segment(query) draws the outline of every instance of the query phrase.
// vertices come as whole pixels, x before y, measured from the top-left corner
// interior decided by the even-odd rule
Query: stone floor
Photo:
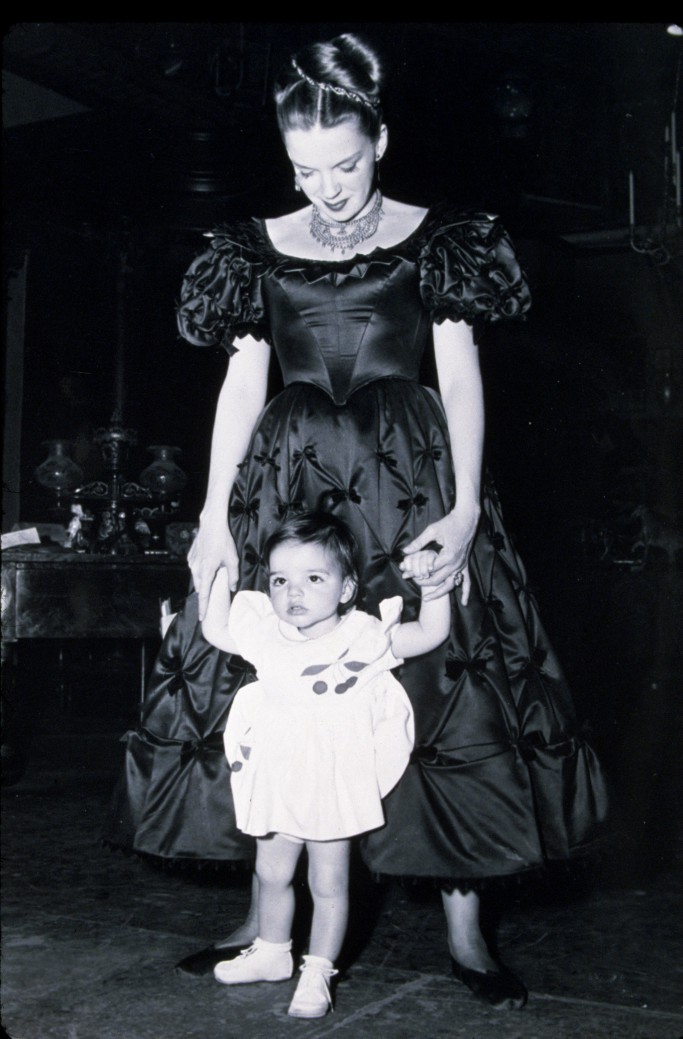
[[[244,875],[164,870],[100,846],[99,826],[116,777],[120,747],[114,735],[77,736],[37,740],[23,777],[2,790],[2,1022],[10,1039],[270,1039],[331,1036],[394,1039],[576,1039],[679,1039],[683,1034],[683,980],[680,855],[665,855],[604,865],[589,877],[521,889],[508,898],[498,927],[500,954],[530,987],[529,1003],[521,1012],[498,1012],[480,1004],[450,976],[438,898],[433,891],[375,884],[358,867],[354,871],[353,921],[333,1013],[318,1021],[300,1022],[286,1016],[293,982],[226,988],[208,978],[192,979],[173,971],[177,959],[224,935],[242,917],[248,901],[248,879]]]

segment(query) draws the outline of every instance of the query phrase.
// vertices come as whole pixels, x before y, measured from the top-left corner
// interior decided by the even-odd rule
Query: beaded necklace
[[[309,229],[312,237],[324,247],[329,248],[333,251],[340,249],[343,256],[347,250],[352,249],[375,234],[383,213],[381,192],[377,190],[373,206],[366,214],[343,223],[325,220],[321,215],[317,206],[313,205]]]

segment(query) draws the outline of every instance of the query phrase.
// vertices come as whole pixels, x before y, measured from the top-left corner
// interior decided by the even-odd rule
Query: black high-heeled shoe
[[[527,1003],[528,993],[524,985],[506,968],[500,963],[497,970],[484,972],[464,967],[451,956],[451,965],[454,976],[460,981],[480,1000],[497,1009],[520,1009]]]
[[[237,957],[243,949],[251,943],[247,942],[243,945],[235,945],[219,947],[215,946],[207,947],[184,958],[175,965],[175,970],[180,973],[195,977],[206,976],[213,976],[214,967],[219,962]]]

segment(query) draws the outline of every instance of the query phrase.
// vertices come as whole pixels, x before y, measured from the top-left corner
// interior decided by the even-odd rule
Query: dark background
[[[359,32],[380,50],[389,73],[385,110],[391,140],[381,171],[384,194],[423,205],[442,197],[501,215],[516,243],[531,283],[534,305],[527,321],[493,326],[481,342],[488,415],[487,453],[511,531],[524,555],[545,621],[571,675],[581,713],[592,723],[600,750],[620,779],[630,825],[655,836],[656,855],[677,840],[675,800],[681,791],[675,728],[680,719],[681,419],[683,412],[683,247],[675,212],[670,140],[672,111],[680,125],[681,38],[668,35],[664,23],[442,22],[16,22],[7,29],[3,40],[4,136],[4,256],[7,341],[3,531],[15,522],[47,519],[47,502],[33,475],[48,437],[69,437],[88,480],[102,469],[92,430],[110,422],[116,406],[139,439],[129,461],[132,480],[148,462],[149,444],[177,444],[188,480],[179,518],[195,521],[203,499],[214,401],[225,371],[224,354],[192,348],[177,336],[174,310],[183,273],[213,224],[236,217],[277,215],[297,205],[292,176],[276,131],[270,96],[274,72],[300,45],[344,31]],[[637,251],[628,243],[628,170],[634,170]],[[649,519],[644,549],[639,508]]]

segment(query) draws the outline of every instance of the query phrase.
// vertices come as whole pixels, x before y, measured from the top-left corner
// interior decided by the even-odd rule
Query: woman
[[[483,396],[474,327],[481,320],[521,317],[529,306],[529,292],[510,241],[497,218],[440,204],[425,209],[381,196],[378,169],[389,140],[379,101],[381,71],[375,53],[354,35],[303,48],[284,69],[274,91],[278,122],[297,188],[309,204],[276,219],[254,219],[215,230],[210,247],[194,260],[183,282],[178,318],[181,334],[196,346],[224,346],[231,358],[216,410],[206,504],[189,558],[195,590],[165,640],[150,685],[142,730],[129,735],[127,774],[116,801],[109,839],[148,853],[178,858],[245,859],[252,853],[229,819],[229,782],[220,755],[222,730],[235,688],[254,677],[240,658],[217,656],[197,632],[215,573],[225,565],[232,589],[265,589],[261,548],[275,524],[307,507],[330,507],[349,524],[361,544],[363,608],[376,613],[379,600],[401,594],[405,619],[414,619],[425,583],[424,599],[453,594],[452,635],[443,647],[405,664],[398,674],[416,713],[416,751],[405,775],[386,801],[386,824],[365,837],[361,851],[370,870],[383,875],[434,878],[441,886],[453,971],[477,996],[498,1007],[521,1007],[527,991],[492,955],[480,928],[480,892],[487,884],[585,852],[597,837],[605,812],[604,783],[593,752],[580,736],[565,680],[537,617],[521,563],[507,540],[493,491],[480,488],[484,421]],[[180,965],[190,971],[207,970],[258,934],[254,900],[248,918],[221,946]],[[433,543],[440,548],[434,573],[425,579],[412,575],[410,555]],[[421,360],[432,342],[439,394],[418,383]],[[286,388],[265,406],[271,349],[278,359]]]

